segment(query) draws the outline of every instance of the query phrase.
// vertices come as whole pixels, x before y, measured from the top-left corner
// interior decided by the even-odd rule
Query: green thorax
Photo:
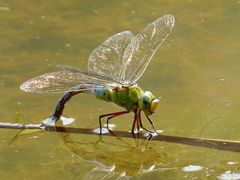
[[[118,86],[120,87],[110,88],[106,88],[96,89],[95,93],[97,98],[104,100],[109,102],[110,101],[120,106],[125,108],[127,110],[131,111],[135,111],[139,106],[140,100],[143,94],[143,90],[138,86],[137,85],[133,85],[133,86],[128,87]]]

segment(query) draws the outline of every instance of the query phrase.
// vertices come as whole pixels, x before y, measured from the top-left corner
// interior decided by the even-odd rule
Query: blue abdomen
[[[101,88],[98,88],[94,89],[94,92],[97,98],[104,100],[110,102],[108,101],[112,101],[111,89]]]

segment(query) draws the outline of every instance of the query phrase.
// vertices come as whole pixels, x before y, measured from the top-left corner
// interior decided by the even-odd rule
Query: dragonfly
[[[98,119],[100,128],[100,134],[102,134],[102,119],[107,118],[107,129],[109,129],[109,123],[111,119],[127,113],[133,112],[134,116],[131,131],[133,135],[136,128],[139,132],[141,128],[149,132],[157,132],[152,120],[148,117],[154,113],[159,103],[159,98],[157,98],[149,91],[142,90],[137,84],[138,79],[142,76],[153,56],[160,46],[168,36],[174,26],[175,18],[171,15],[164,15],[146,26],[141,32],[134,36],[130,31],[124,31],[111,36],[95,49],[91,53],[88,60],[88,67],[86,71],[83,71],[76,68],[64,65],[61,65],[61,70],[44,74],[33,78],[23,83],[20,87],[21,90],[34,93],[59,92],[64,93],[64,94],[57,104],[54,112],[48,121],[54,123],[59,120],[63,112],[65,104],[75,95],[82,93],[93,95],[97,98],[107,102],[111,102],[123,108],[124,110],[116,112],[100,115]],[[143,126],[141,116],[141,112],[144,113],[154,131],[148,129]],[[44,120],[43,124],[47,122]]]

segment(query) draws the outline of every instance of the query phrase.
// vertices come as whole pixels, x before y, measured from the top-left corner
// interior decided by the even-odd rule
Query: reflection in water
[[[96,178],[96,173],[102,176],[115,176],[131,176],[135,175],[139,173],[146,173],[158,170],[161,168],[161,162],[167,158],[165,153],[161,149],[157,149],[149,146],[149,141],[147,140],[133,139],[129,141],[119,138],[114,138],[112,142],[110,138],[104,138],[100,137],[94,142],[90,143],[88,138],[88,143],[81,137],[68,134],[64,133],[60,133],[60,137],[61,137],[63,141],[65,146],[78,157],[89,161],[93,161],[98,164],[97,168],[92,169],[86,176],[88,178],[92,176]]]

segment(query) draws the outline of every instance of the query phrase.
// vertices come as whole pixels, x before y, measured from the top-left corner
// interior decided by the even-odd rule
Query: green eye
[[[151,93],[147,91],[143,94],[142,99],[142,101],[144,105],[147,105],[151,103]]]
[[[143,97],[142,101],[144,105],[147,105],[148,103],[148,99]]]

